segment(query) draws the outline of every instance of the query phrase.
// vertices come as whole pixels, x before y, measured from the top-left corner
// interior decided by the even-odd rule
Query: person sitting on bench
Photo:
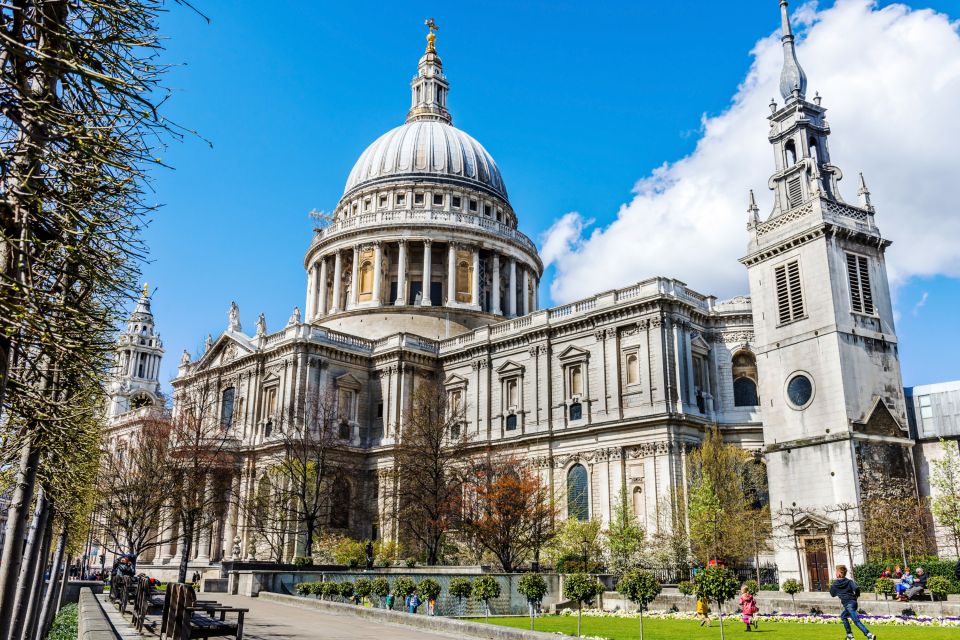
[[[901,596],[901,601],[907,602],[917,596],[921,595],[925,590],[928,577],[922,567],[918,567],[912,583],[912,584]]]

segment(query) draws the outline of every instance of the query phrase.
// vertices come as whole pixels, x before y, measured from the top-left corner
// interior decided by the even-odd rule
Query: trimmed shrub
[[[78,605],[75,603],[65,605],[60,609],[53,621],[48,635],[46,640],[76,640],[78,633]]]
[[[314,563],[312,557],[306,556],[296,556],[293,560],[293,565],[298,568],[312,567]]]
[[[680,581],[677,586],[678,590],[682,595],[686,596],[690,596],[694,594],[695,590],[694,584],[689,581]]]
[[[459,577],[451,580],[448,589],[449,594],[461,600],[469,598],[471,596],[473,583],[470,579]]]
[[[390,586],[388,580],[383,577],[379,577],[372,580],[370,586],[372,594],[377,596],[382,601],[390,592]]]
[[[472,587],[472,594],[475,599],[481,601],[484,605],[485,618],[488,618],[490,610],[489,603],[490,599],[496,598],[500,596],[501,590],[500,584],[492,576],[480,576],[474,580]]]
[[[541,603],[543,596],[548,592],[547,583],[541,574],[529,572],[525,574],[519,579],[517,588],[519,593],[524,596],[529,603]]]
[[[913,572],[919,567],[924,568],[925,572],[930,578],[939,576],[949,579],[954,588],[953,592],[959,592],[958,585],[954,583],[955,560],[942,560],[937,558],[922,557],[918,558],[911,558],[908,565]],[[863,591],[874,591],[874,585],[886,567],[892,567],[903,564],[901,559],[892,559],[884,562],[868,562],[854,567],[853,576]]]
[[[893,580],[885,578],[880,578],[875,581],[872,589],[874,593],[888,597],[892,596],[895,592],[895,584]]]
[[[953,590],[954,586],[950,580],[942,576],[932,576],[927,583],[927,590],[933,595],[935,599],[939,599],[944,600],[949,593]]]
[[[398,576],[394,581],[392,592],[394,596],[401,599],[401,600],[411,593],[416,589],[416,582],[412,579],[406,576]]]
[[[775,592],[780,590],[780,585],[777,583],[765,583],[760,585],[760,591],[766,591]]]
[[[424,601],[438,598],[442,588],[440,584],[435,580],[431,578],[426,578],[417,583],[417,589]]]
[[[755,596],[760,591],[759,586],[756,580],[747,580],[743,585],[747,587],[748,593]]]
[[[784,592],[791,596],[793,603],[794,613],[796,613],[795,595],[801,592],[803,588],[800,582],[794,579],[789,579],[783,582],[782,588]]]
[[[373,593],[372,588],[372,581],[367,578],[358,578],[355,582],[354,588],[356,595],[362,598],[367,598]]]

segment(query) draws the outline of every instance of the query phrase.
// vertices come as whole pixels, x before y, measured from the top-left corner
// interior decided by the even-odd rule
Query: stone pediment
[[[349,373],[347,373],[335,378],[336,386],[339,387],[359,390],[362,386],[361,382],[356,377]]]
[[[854,422],[854,431],[869,435],[873,435],[893,437],[905,437],[906,433],[896,416],[895,417],[884,401],[877,397],[872,408],[863,422]]]
[[[691,342],[691,346],[694,350],[704,354],[708,353],[710,349],[710,346],[701,334],[698,334],[692,338]]]
[[[589,352],[581,348],[571,345],[559,354],[558,357],[561,361],[583,360],[589,358]]]
[[[508,360],[496,369],[497,374],[502,377],[512,375],[522,375],[524,371],[524,367],[510,360]]]
[[[197,363],[198,369],[205,369],[218,367],[255,352],[246,336],[230,331],[221,335],[208,351],[201,356]]]
[[[823,535],[831,533],[834,526],[834,522],[818,515],[808,514],[799,518],[793,528],[797,535]]]
[[[444,381],[444,386],[447,387],[465,386],[468,382],[466,378],[456,374],[450,374]]]

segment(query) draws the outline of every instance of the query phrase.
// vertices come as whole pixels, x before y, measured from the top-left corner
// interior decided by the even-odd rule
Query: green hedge
[[[925,558],[910,564],[912,572],[917,567],[923,567],[929,577],[940,576],[949,580],[952,586],[951,593],[960,593],[960,586],[954,578],[954,573],[957,561]],[[877,580],[886,567],[895,567],[899,562],[868,562],[854,567],[854,577],[863,592],[873,592]]]
[[[76,640],[78,632],[78,605],[74,603],[66,605],[60,609],[53,622],[49,633],[46,640]]]

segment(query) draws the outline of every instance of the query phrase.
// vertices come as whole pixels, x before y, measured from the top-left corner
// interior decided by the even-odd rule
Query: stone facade
[[[249,501],[278,454],[277,426],[301,420],[311,401],[331,389],[345,423],[340,436],[361,471],[348,478],[351,511],[341,530],[358,538],[395,536],[396,525],[379,470],[389,469],[418,382],[439,379],[467,412],[464,428],[472,443],[529,461],[564,506],[568,478],[584,479],[587,516],[607,523],[622,490],[648,533],[668,532],[683,514],[686,456],[717,425],[727,441],[764,455],[768,467],[771,509],[797,504],[821,512],[838,503],[857,504],[890,481],[917,493],[883,251],[890,243],[880,235],[862,177],[857,206],[844,202],[839,192],[840,169],[831,163],[827,141],[830,131],[820,99],[805,99],[806,78],[796,59],[784,2],[784,105],[771,105],[770,138],[775,158],[773,212],[762,221],[751,194],[746,258],[751,295],[720,302],[672,278],[656,277],[555,308],[539,309],[537,290],[543,267],[533,242],[517,230],[517,219],[496,163],[477,141],[453,127],[446,105],[448,86],[431,32],[412,87],[412,106],[405,124],[379,138],[357,161],[335,212],[319,226],[304,261],[307,279],[305,315],[297,307],[282,330],[268,334],[262,314],[252,336],[242,331],[237,306],[232,306],[227,329],[194,361],[185,353],[174,386],[174,412],[182,411],[193,388],[212,387],[210,417],[231,434],[236,465],[217,472],[218,489]],[[798,575],[811,587],[811,565],[797,557],[822,546],[832,568],[835,523],[825,516],[808,516],[790,524],[803,549],[775,548],[781,579]],[[248,559],[259,553],[248,521],[232,506],[198,548],[201,560]],[[161,552],[156,561],[170,564],[173,548]],[[288,556],[297,554],[301,542],[290,539]]]

